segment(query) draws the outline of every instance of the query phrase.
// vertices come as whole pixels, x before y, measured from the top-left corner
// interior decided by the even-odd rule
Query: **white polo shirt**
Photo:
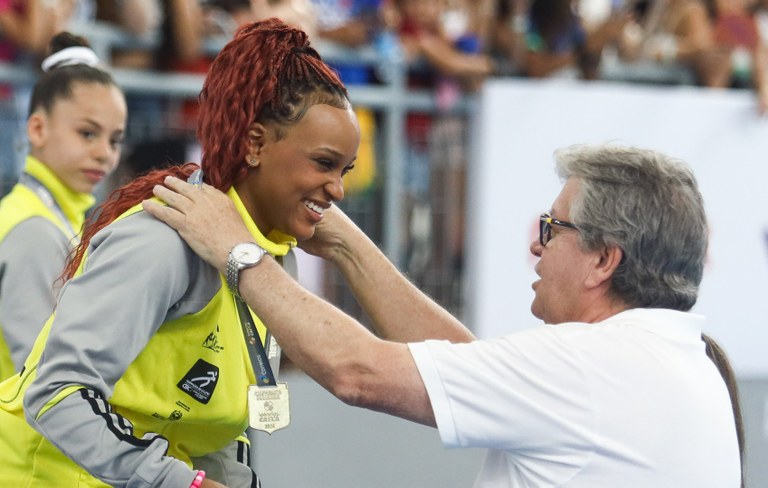
[[[623,312],[597,324],[573,323],[539,327],[492,340],[461,344],[436,341],[408,344],[429,395],[444,446],[489,448],[475,487],[514,487],[737,488],[740,483],[740,467],[735,427],[728,391],[713,362],[706,356],[701,334],[704,318],[693,314],[661,309],[636,309]]]

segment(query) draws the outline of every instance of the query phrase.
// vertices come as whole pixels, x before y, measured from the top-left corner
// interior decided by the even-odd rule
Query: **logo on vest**
[[[219,344],[218,339],[219,328],[217,324],[215,332],[211,332],[204,341],[202,345],[205,348],[207,348],[217,353],[218,353],[225,348]]]
[[[212,396],[218,380],[219,374],[219,368],[201,359],[199,359],[180,382],[176,386],[189,395],[200,403],[207,404]]]

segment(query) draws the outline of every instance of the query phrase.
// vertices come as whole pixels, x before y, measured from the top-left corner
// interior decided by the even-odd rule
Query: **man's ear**
[[[43,113],[36,111],[29,116],[27,123],[27,136],[31,147],[39,147],[44,145],[47,135],[48,130],[47,123],[48,123],[47,118]]]
[[[615,245],[607,245],[597,254],[595,264],[588,276],[586,282],[586,286],[590,288],[597,287],[610,280],[623,258],[623,250],[619,247]]]

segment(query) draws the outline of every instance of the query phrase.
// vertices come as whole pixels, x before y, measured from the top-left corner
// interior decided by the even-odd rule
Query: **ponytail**
[[[744,453],[745,445],[743,421],[737,384],[735,375],[725,352],[716,341],[705,334],[702,334],[702,339],[705,344],[705,352],[717,368],[727,387],[731,402],[736,429],[740,461],[741,473],[741,488],[744,488]]]

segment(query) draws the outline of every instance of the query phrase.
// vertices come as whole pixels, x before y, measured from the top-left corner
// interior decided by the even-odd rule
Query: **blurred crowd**
[[[276,16],[305,30],[316,43],[354,49],[371,49],[383,59],[398,59],[408,64],[407,86],[432,91],[439,113],[409,113],[406,122],[406,205],[408,233],[406,272],[448,307],[456,299],[462,266],[464,172],[466,165],[466,120],[450,111],[468,93],[475,92],[487,77],[567,78],[597,80],[604,78],[608,68],[642,66],[663,74],[651,81],[662,83],[680,79],[662,73],[685,73],[689,83],[703,87],[747,89],[754,93],[756,113],[768,114],[768,0],[0,0],[0,62],[37,66],[52,35],[64,29],[89,37],[88,26],[95,22],[118,29],[139,42],[113,45],[107,62],[117,68],[176,73],[205,73],[218,47],[244,23]],[[183,100],[128,92],[129,138],[117,184],[163,161],[196,160],[189,147],[193,142],[196,106],[194,96]],[[19,169],[16,137],[23,134],[23,126],[25,98],[14,104],[13,88],[0,86],[0,166],[8,189],[7,175]],[[376,115],[362,107],[358,109],[363,138],[357,170],[348,179],[351,194],[371,187],[376,175],[375,152]],[[333,63],[347,85],[386,83],[385,71],[354,57]],[[165,128],[161,131],[149,124],[145,134],[139,134],[142,118]],[[430,290],[429,283],[448,284],[448,291]]]
[[[155,49],[118,47],[112,54],[111,63],[121,67],[181,71],[204,71],[212,55],[205,41],[211,38],[228,38],[243,23],[275,16],[304,29],[313,38],[351,47],[370,45],[390,50],[393,36],[399,41],[396,47],[408,62],[429,67],[437,77],[452,78],[461,90],[473,90],[487,76],[509,75],[532,77],[575,77],[599,80],[605,59],[627,63],[645,62],[691,70],[696,84],[707,87],[750,87],[756,91],[762,111],[768,104],[765,78],[768,37],[768,0],[164,0],[0,0],[0,60],[9,61],[41,55],[53,33],[94,20],[110,23],[135,36],[156,39]],[[347,83],[376,82],[369,74],[352,68],[341,72],[348,77]],[[414,75],[413,83],[428,83],[424,76]]]
[[[565,77],[593,80],[602,78],[607,66],[653,66],[658,72],[687,73],[692,84],[715,88],[744,88],[754,90],[758,112],[768,112],[768,0],[0,0],[0,62],[37,64],[53,34],[68,29],[88,37],[89,22],[111,25],[144,42],[114,46],[107,61],[115,67],[166,72],[205,73],[218,45],[245,23],[275,16],[304,29],[314,40],[351,48],[371,46],[383,57],[397,56],[409,64],[408,86],[433,90],[439,107],[450,108],[464,93],[476,90],[488,76]],[[366,63],[338,62],[336,67],[347,85],[381,83],[382,72]],[[185,103],[176,111],[172,125],[194,129],[194,103]],[[167,107],[133,97],[133,105],[144,113],[167,112]],[[411,138],[420,138],[419,120],[410,120]],[[0,103],[9,100],[9,87],[0,87]],[[674,79],[661,77],[654,81],[663,82]]]

